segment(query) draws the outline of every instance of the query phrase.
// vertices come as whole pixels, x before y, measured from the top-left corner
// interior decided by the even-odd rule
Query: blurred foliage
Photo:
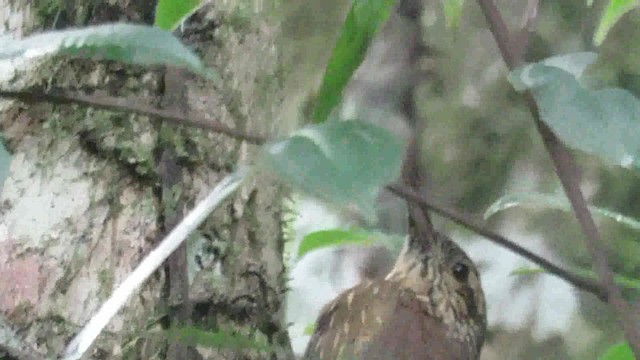
[[[637,7],[640,6],[640,3],[636,0],[610,0],[601,19],[594,36],[594,43],[599,46],[604,40],[609,31],[620,19],[624,15],[628,12]]]
[[[435,63],[430,78],[418,89],[417,102],[421,116],[427,120],[423,136],[424,162],[430,173],[431,193],[437,200],[461,211],[482,213],[505,193],[521,192],[554,193],[562,191],[550,161],[523,101],[507,81],[507,70],[476,2],[466,1],[455,13],[460,17],[456,28],[450,28],[450,15],[443,16],[444,2],[427,2],[425,38],[428,45],[436,49]],[[552,56],[584,51],[597,51],[599,60],[587,71],[585,84],[594,91],[606,87],[618,87],[628,91],[637,97],[640,93],[640,43],[636,39],[640,26],[638,11],[631,11],[613,21],[597,18],[584,0],[569,0],[558,2],[540,2],[535,31],[530,37],[526,60],[536,62]],[[590,295],[579,294],[585,319],[603,331],[599,337],[588,344],[584,343],[568,353],[560,337],[537,344],[525,339],[527,331],[507,333],[494,328],[502,335],[496,341],[513,352],[500,353],[500,358],[537,359],[541,358],[568,359],[592,358],[620,339],[620,330],[608,308]],[[576,158],[583,169],[585,189],[591,203],[632,219],[640,219],[640,177],[636,172],[607,164],[591,155],[576,152]],[[544,210],[534,213],[526,213],[528,231],[543,235],[549,248],[572,267],[589,269],[591,265],[580,229],[571,213],[555,210]],[[305,12],[320,6],[333,15],[308,17],[316,24],[324,22],[325,27],[315,26],[312,37],[306,37],[299,32],[291,35],[297,45],[309,40],[320,46],[305,44],[315,55],[304,56],[298,49],[297,61],[302,62],[312,82],[320,78],[327,52],[340,27],[335,21],[336,11],[344,9],[339,1],[299,7]],[[640,242],[636,232],[617,222],[606,221],[599,224],[603,236],[611,250],[611,264],[622,279],[640,279]],[[526,0],[509,1],[499,0],[497,4],[511,30],[521,26],[522,14],[527,4]],[[593,40],[598,28],[609,28],[605,41],[595,50]],[[293,23],[303,24],[305,17],[288,16]],[[492,224],[500,223],[501,216],[497,215]],[[638,296],[636,292],[625,294],[631,297]]]
[[[562,210],[566,212],[572,212],[571,206],[565,195],[556,195],[558,196],[536,193],[514,193],[502,196],[487,208],[484,215],[485,220],[498,213],[507,209],[519,206],[536,209],[553,209]],[[594,206],[589,207],[592,214],[615,221],[636,231],[640,231],[640,221],[606,209]]]
[[[322,81],[311,115],[311,120],[316,123],[325,121],[333,109],[340,103],[342,92],[354,72],[362,61],[370,42],[380,26],[388,17],[390,9],[394,3],[394,0],[354,0],[343,25],[338,39],[328,61]]]
[[[631,348],[629,347],[627,343],[620,343],[615,345],[614,345],[607,349],[604,355],[598,359],[600,360],[633,360],[635,359],[632,352]]]

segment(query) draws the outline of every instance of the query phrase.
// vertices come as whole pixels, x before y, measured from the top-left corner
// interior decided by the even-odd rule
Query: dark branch
[[[20,100],[27,103],[42,102],[49,102],[55,104],[77,104],[114,111],[124,111],[141,115],[160,118],[181,125],[185,125],[208,130],[259,145],[264,143],[265,137],[258,135],[248,134],[229,127],[218,121],[193,117],[187,114],[158,109],[150,106],[138,105],[136,104],[141,101],[135,101],[130,98],[118,98],[107,96],[94,96],[72,93],[64,91],[46,92],[12,91],[0,90],[0,97],[3,98]]]
[[[537,104],[531,93],[527,92],[525,96],[526,103],[535,121],[536,126],[543,140],[545,147],[553,162],[555,169],[576,216],[586,237],[585,243],[593,262],[593,267],[602,286],[606,291],[606,300],[617,314],[619,321],[622,326],[627,341],[634,351],[636,358],[640,358],[640,334],[636,326],[636,319],[630,306],[623,298],[619,287],[615,284],[613,273],[608,265],[607,254],[604,248],[600,246],[601,241],[599,233],[582,194],[580,190],[580,170],[570,152],[541,120]],[[496,42],[508,67],[512,70],[523,62],[522,57],[517,55],[513,45],[509,40],[509,32],[493,0],[477,0],[480,6]]]
[[[408,201],[421,204],[433,212],[454,222],[531,261],[535,263],[546,270],[571,284],[577,288],[595,295],[603,301],[606,301],[606,293],[604,289],[592,280],[572,273],[560,267],[524,248],[503,236],[483,227],[467,217],[456,213],[441,206],[437,205],[406,187],[395,184],[387,186],[388,190]]]

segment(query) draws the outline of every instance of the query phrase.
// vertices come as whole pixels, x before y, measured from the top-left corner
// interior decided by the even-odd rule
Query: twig
[[[579,222],[586,237],[585,243],[593,262],[593,267],[602,286],[606,291],[606,300],[617,314],[626,338],[634,353],[636,358],[640,358],[640,334],[636,326],[636,319],[630,306],[623,298],[620,290],[614,281],[613,273],[608,264],[607,253],[600,245],[601,240],[597,228],[588,208],[580,189],[580,171],[572,155],[549,128],[541,120],[537,104],[531,93],[527,92],[525,96],[526,103],[535,121],[536,126],[543,140],[545,147],[553,162],[557,174]],[[496,42],[509,69],[513,69],[522,63],[523,59],[516,57],[513,44],[509,42],[509,32],[493,0],[477,0],[480,6]]]
[[[386,186],[388,190],[408,201],[421,204],[437,214],[451,220],[460,225],[525,258],[535,263],[546,270],[550,273],[566,281],[579,289],[593,294],[603,301],[606,301],[606,292],[600,285],[589,279],[573,273],[560,267],[524,248],[507,238],[479,225],[469,218],[438,205],[414,192],[414,191],[404,186],[394,184]]]
[[[0,90],[0,98],[17,99],[28,103],[39,102],[48,102],[56,104],[77,104],[115,111],[124,111],[146,116],[161,118],[181,125],[185,125],[208,130],[259,145],[265,142],[265,137],[246,133],[229,127],[219,121],[193,117],[186,114],[165,110],[158,109],[150,106],[138,105],[129,98],[119,98],[107,96],[96,96],[86,95],[59,90],[54,92],[37,92]]]

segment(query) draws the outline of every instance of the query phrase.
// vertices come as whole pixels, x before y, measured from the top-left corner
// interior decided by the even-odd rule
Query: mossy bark
[[[60,355],[64,346],[166,232],[166,217],[189,209],[240,163],[251,162],[259,150],[251,145],[202,130],[163,124],[159,120],[120,112],[47,104],[30,105],[4,100],[0,104],[0,128],[13,157],[10,174],[1,193],[0,244],[0,310],[24,341],[46,356]],[[178,91],[167,79],[165,71],[92,60],[56,59],[26,64],[4,84],[9,88],[61,89],[122,97],[160,106],[174,106],[164,101],[170,94],[183,93],[185,109],[240,129],[267,135],[281,132],[278,112],[284,98],[279,28],[271,16],[278,8],[266,1],[218,1],[199,10],[181,35],[224,80],[217,85],[181,71],[172,75],[182,84]],[[270,351],[225,346],[209,348],[198,346],[199,357],[211,359],[239,359],[288,358],[290,351],[281,309],[285,280],[282,259],[283,240],[281,221],[282,189],[268,179],[255,176],[211,216],[192,240],[187,251],[193,326],[206,331],[239,334],[257,343],[269,343]],[[111,322],[94,347],[91,358],[166,359],[168,344],[153,331],[170,326],[171,313],[180,304],[169,298],[170,271],[158,271]],[[1,5],[21,24],[9,30],[18,35],[55,27],[78,26],[115,21],[147,22],[153,18],[151,1],[77,1],[56,6],[21,0]],[[163,189],[161,156],[168,151],[172,153],[179,183]]]

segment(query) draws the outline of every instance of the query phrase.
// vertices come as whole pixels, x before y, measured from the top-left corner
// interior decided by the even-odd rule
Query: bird
[[[434,231],[429,242],[419,238],[416,233],[411,231],[391,271],[383,278],[365,281],[343,292],[323,307],[316,321],[315,329],[302,359],[307,360],[474,360],[479,358],[486,330],[486,307],[479,274],[473,262],[458,245],[445,235]]]

